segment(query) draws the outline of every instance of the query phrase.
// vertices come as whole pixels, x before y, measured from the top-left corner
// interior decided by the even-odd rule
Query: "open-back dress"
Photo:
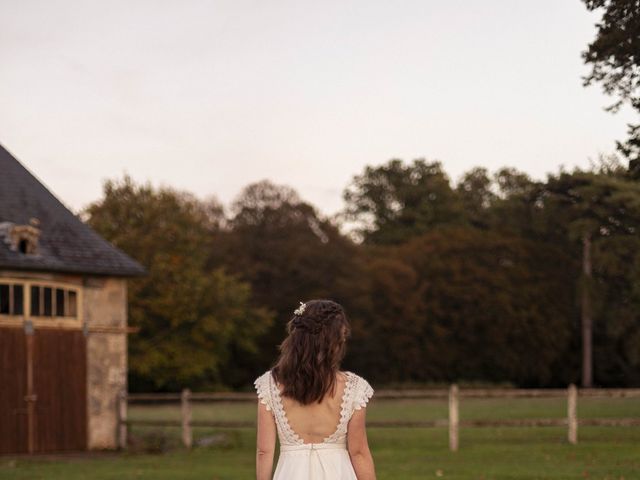
[[[373,389],[365,379],[352,372],[345,372],[346,382],[342,398],[340,418],[335,432],[319,443],[305,443],[292,429],[288,422],[278,387],[270,371],[267,371],[253,382],[260,400],[272,414],[275,420],[280,444],[280,452],[273,480],[357,480],[347,449],[347,434],[348,424],[354,411],[364,407],[373,394]]]

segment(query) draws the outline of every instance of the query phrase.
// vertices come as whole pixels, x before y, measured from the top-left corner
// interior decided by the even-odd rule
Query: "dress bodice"
[[[322,443],[331,443],[345,444],[346,440],[348,423],[354,411],[365,407],[374,392],[369,383],[363,378],[354,373],[346,371],[346,381],[342,398],[340,417],[336,430],[330,436],[326,437]],[[271,371],[267,371],[255,380],[254,384],[261,403],[265,405],[267,410],[271,411],[277,426],[278,435],[281,446],[292,445],[305,445],[304,441],[294,432],[289,423],[282,402],[280,391],[272,375]]]

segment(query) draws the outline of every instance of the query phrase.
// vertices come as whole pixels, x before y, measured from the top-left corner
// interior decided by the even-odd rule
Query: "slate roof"
[[[71,212],[33,175],[0,144],[0,222],[11,222],[21,225],[28,225],[32,216],[40,221],[39,255],[29,255],[14,251],[0,238],[0,269],[50,271],[119,276],[136,276],[145,274],[145,269],[137,262],[100,236]]]

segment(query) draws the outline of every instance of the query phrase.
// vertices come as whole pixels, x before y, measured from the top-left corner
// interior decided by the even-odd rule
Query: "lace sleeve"
[[[272,374],[269,370],[259,377],[254,381],[254,385],[259,399],[261,403],[265,405],[267,410],[272,411],[273,407],[271,398],[270,389],[269,376]]]
[[[374,391],[370,384],[363,377],[358,377],[358,381],[355,390],[353,400],[353,410],[359,410],[366,407],[369,400],[373,395]]]

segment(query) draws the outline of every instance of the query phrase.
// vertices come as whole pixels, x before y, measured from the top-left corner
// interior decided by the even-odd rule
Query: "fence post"
[[[118,418],[117,439],[119,449],[126,449],[127,445],[127,437],[128,433],[127,428],[127,393],[124,389],[119,392],[117,399],[117,414]]]
[[[449,447],[451,451],[457,451],[459,444],[459,397],[458,386],[455,384],[451,384],[449,392]]]
[[[181,405],[182,427],[182,437],[183,443],[186,448],[190,449],[192,445],[192,433],[191,426],[192,414],[190,401],[191,393],[190,389],[183,389],[181,396]]]
[[[569,443],[573,444],[577,444],[577,431],[578,427],[577,414],[577,389],[574,384],[570,384],[568,388],[567,396],[568,434],[568,439]]]

